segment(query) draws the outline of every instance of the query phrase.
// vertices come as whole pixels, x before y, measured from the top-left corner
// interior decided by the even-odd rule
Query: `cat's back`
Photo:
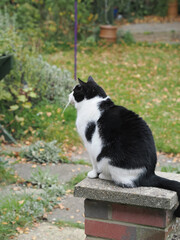
[[[122,106],[112,104],[108,106],[110,107],[105,107],[102,105],[101,109],[102,113],[101,116],[98,121],[98,125],[100,130],[101,135],[106,139],[116,139],[116,137],[123,139],[123,140],[128,139],[129,142],[132,138],[139,139],[139,140],[148,136],[152,137],[152,134],[150,129],[146,123],[139,115],[128,109]]]
[[[153,169],[156,162],[156,150],[154,141],[152,133],[150,129],[144,120],[135,113],[133,111],[129,110],[122,106],[112,105],[112,106],[103,111],[101,116],[98,121],[98,127],[101,140],[102,138],[104,148],[102,152],[99,157],[100,158],[105,156],[110,158],[115,166],[123,167],[128,168],[134,168],[146,166],[147,169]],[[115,157],[118,156],[118,158]]]

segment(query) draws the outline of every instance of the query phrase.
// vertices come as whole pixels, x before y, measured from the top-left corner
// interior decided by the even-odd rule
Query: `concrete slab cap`
[[[119,203],[133,205],[163,209],[171,209],[177,205],[178,201],[176,192],[162,189],[149,187],[127,188],[123,188],[116,186],[113,182],[97,179],[92,179],[86,178],[75,186],[75,190],[74,193],[75,197],[79,197],[96,200],[106,201]],[[163,177],[174,180],[180,181],[180,174],[165,173],[157,172],[156,174]]]

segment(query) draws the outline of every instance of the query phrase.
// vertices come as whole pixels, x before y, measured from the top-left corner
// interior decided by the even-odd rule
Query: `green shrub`
[[[20,37],[15,27],[15,18],[10,17],[8,13],[0,11],[0,55],[5,54],[13,54],[14,58],[14,64],[13,68],[9,74],[5,78],[1,83],[0,88],[3,92],[3,99],[15,101],[19,95],[25,95],[24,91],[26,87],[35,91],[40,99],[44,97],[51,100],[57,100],[61,106],[67,101],[67,96],[73,85],[73,81],[71,75],[67,70],[63,70],[55,66],[52,66],[43,60],[42,57],[37,55],[37,50],[35,47],[27,45]]]
[[[16,179],[13,171],[10,167],[7,161],[5,161],[0,158],[0,186],[3,182],[3,184],[8,184],[15,183],[17,179]]]
[[[74,82],[69,71],[61,69],[55,66],[52,66],[42,59],[42,56],[38,56],[35,48],[22,40],[17,31],[15,25],[15,17],[11,17],[5,10],[4,14],[0,9],[0,55],[5,54],[13,54],[14,61],[13,68],[10,72],[0,83],[0,89],[1,93],[0,98],[0,107],[2,115],[1,116],[1,124],[8,128],[11,132],[11,126],[15,130],[14,133],[18,138],[22,137],[22,133],[30,127],[32,126],[32,121],[30,122],[25,118],[32,108],[40,101],[45,99],[56,102],[62,107],[67,101],[69,93],[72,89]],[[31,119],[36,117],[31,115]],[[25,125],[27,121],[29,125]]]
[[[6,6],[10,15],[17,15],[17,22],[16,26],[21,34],[26,40],[30,41],[32,40],[46,51],[47,50],[45,47],[49,46],[48,51],[54,50],[54,46],[59,45],[63,42],[67,42],[72,44],[74,35],[74,0],[59,0],[54,3],[53,1],[28,1],[24,0],[18,1],[13,2],[13,4],[6,0],[2,0],[0,4],[1,10]],[[92,32],[92,28],[97,17],[97,14],[93,14],[92,8],[94,0],[79,0],[78,3],[78,34],[79,39],[86,39]],[[41,40],[43,39],[43,45]]]
[[[142,18],[145,16],[154,15],[165,16],[167,15],[168,3],[169,0],[140,0],[135,1],[133,0],[125,0],[127,1],[121,0],[104,0],[98,1],[100,0],[94,0],[94,4],[93,5],[94,9],[94,13],[98,13],[98,22],[102,24],[112,24],[114,20],[113,11],[115,6],[116,7],[118,8],[118,12],[125,18],[126,18],[131,22],[136,18]]]
[[[42,220],[44,215],[46,211],[52,211],[54,206],[60,203],[60,197],[65,193],[64,186],[58,185],[58,181],[52,175],[48,174],[41,170],[37,170],[40,172],[32,174],[32,181],[37,183],[37,187],[38,186],[43,186],[38,183],[43,180],[46,184],[44,185],[43,192],[37,196],[36,194],[32,195],[28,194],[11,194],[1,198],[0,201],[0,239],[7,240],[11,236],[15,235],[20,229],[23,233],[24,228],[35,222],[33,221]],[[52,184],[49,186],[47,185]]]
[[[130,34],[132,33],[128,31],[126,32],[121,31],[123,30],[118,30],[117,33],[117,42],[119,43],[123,43],[130,44],[135,43],[135,40],[132,34]]]
[[[60,185],[58,179],[57,175],[54,175],[50,174],[49,170],[43,170],[40,168],[37,169],[37,170],[33,172],[29,181],[34,185],[35,185],[39,188],[41,188],[44,190],[43,193],[40,194],[41,201],[43,202],[44,207],[48,210],[52,210],[54,205],[58,204],[59,202],[58,197],[60,197],[65,194],[65,190],[64,186]]]
[[[16,10],[16,15],[15,13],[16,19],[16,26],[19,32],[24,39],[25,40],[29,42],[31,41],[35,41],[37,44],[37,40],[39,37],[39,41],[43,36],[42,31],[41,32],[40,25],[40,21],[41,19],[40,14],[37,8],[29,3],[25,2],[27,3],[19,4]],[[31,43],[32,45],[32,42]]]
[[[65,70],[63,70],[54,65],[53,66],[44,61],[41,55],[38,58],[30,57],[26,63],[25,68],[24,66],[25,70],[24,79],[29,82],[34,86],[35,90],[39,96],[47,98],[49,100],[58,102],[60,106],[64,106],[68,99],[68,95],[72,89],[74,82],[69,71]]]
[[[42,202],[40,201],[35,201],[33,197],[27,194],[12,194],[1,198],[0,201],[0,239],[7,240],[18,232],[18,229],[20,229],[31,224],[32,222],[38,218],[42,218],[42,217],[44,213],[44,207]]]
[[[57,163],[61,162],[60,154],[61,152],[60,148],[56,146],[57,141],[54,141],[47,143],[43,141],[37,141],[37,142],[33,144],[28,147],[27,146],[23,152],[22,152],[24,157],[26,157],[28,161],[31,161],[36,162],[41,164],[44,163]]]
[[[180,174],[180,167],[172,167],[170,164],[169,166],[165,166],[161,168],[161,172],[168,172]]]
[[[45,170],[43,171],[39,166],[31,175],[30,179],[29,180],[32,184],[37,186],[39,188],[44,188],[42,189],[49,187],[51,187],[53,185],[58,185],[58,179],[57,175],[51,175],[49,171],[50,170]]]

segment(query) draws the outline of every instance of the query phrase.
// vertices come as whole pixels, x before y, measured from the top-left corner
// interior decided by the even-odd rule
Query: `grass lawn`
[[[90,74],[95,80],[101,85],[116,104],[122,105],[129,109],[133,110],[145,119],[151,128],[156,142],[157,150],[165,152],[171,152],[176,153],[180,152],[179,145],[179,138],[180,126],[178,123],[180,104],[180,45],[175,46],[165,45],[160,45],[137,44],[129,46],[123,45],[104,46],[94,47],[80,47],[78,53],[78,77],[85,81]],[[73,73],[73,50],[61,51],[57,53],[45,56],[49,63],[68,69]],[[75,118],[74,110],[68,109],[65,117],[68,118],[69,126],[66,130],[66,136],[71,135],[73,137],[69,141],[75,145],[77,144],[77,137],[73,138],[76,129],[72,125]],[[73,117],[68,117],[70,113]]]

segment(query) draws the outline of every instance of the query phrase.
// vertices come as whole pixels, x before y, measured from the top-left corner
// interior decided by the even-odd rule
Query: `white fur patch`
[[[93,166],[96,165],[97,165],[96,160],[97,156],[100,154],[102,147],[102,142],[100,138],[99,133],[97,126],[96,127],[94,134],[93,134],[91,142],[88,142],[85,135],[85,132],[88,122],[92,121],[96,124],[101,115],[100,111],[98,108],[98,104],[104,100],[108,99],[107,98],[103,99],[99,97],[94,97],[96,98],[88,99],[90,100],[85,99],[79,103],[76,103],[75,101],[75,106],[77,109],[77,115],[76,124],[78,132],[81,137],[88,152],[93,162]]]
[[[76,102],[72,92],[69,96],[69,101],[70,101],[75,104],[75,108],[77,109],[77,115],[76,124],[77,130],[79,134],[82,139],[85,146],[88,152],[91,161],[93,166],[93,171],[89,172],[88,175],[90,178],[94,178],[97,173],[98,173],[97,162],[97,157],[100,153],[102,149],[102,141],[99,135],[99,131],[97,125],[96,126],[95,131],[92,136],[92,138],[90,142],[86,139],[85,133],[87,126],[90,121],[95,123],[96,124],[101,115],[101,113],[98,107],[98,104],[103,101],[108,100],[106,99],[110,97],[102,98],[98,96],[91,99],[84,99],[84,100],[80,102]]]
[[[134,187],[134,181],[138,179],[140,175],[144,173],[145,172],[145,168],[135,169],[125,169],[113,166],[108,163],[110,163],[110,159],[108,158],[103,158],[97,163],[98,171],[99,172],[100,172],[99,178],[103,179],[112,180],[118,184],[127,185],[133,187]]]
[[[120,168],[113,166],[109,165],[109,170],[113,181],[114,181],[118,184],[127,185],[131,187],[134,187],[134,181],[138,179],[140,175],[141,175],[146,171],[145,168],[133,169],[126,169]]]
[[[110,159],[108,158],[103,158],[98,162],[97,163],[98,171],[99,173],[103,173],[104,176],[107,176],[108,179],[110,176],[109,165]]]
[[[97,164],[98,170],[99,173],[100,171],[99,177],[100,179],[111,180],[112,180],[112,178],[110,174],[109,168],[109,164],[110,160],[109,158],[105,158],[101,159]]]

